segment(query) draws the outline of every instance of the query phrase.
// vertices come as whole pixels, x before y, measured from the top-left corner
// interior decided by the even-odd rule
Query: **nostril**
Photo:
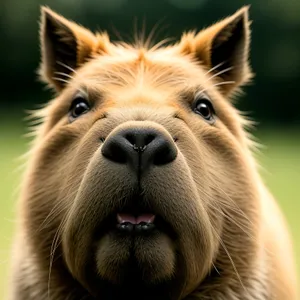
[[[177,156],[177,149],[175,145],[175,144],[164,139],[161,139],[156,142],[156,147],[153,160],[153,164],[156,165],[162,165],[167,164],[173,161]]]
[[[131,133],[126,133],[124,137],[126,138],[124,139],[127,139],[131,145],[135,145],[136,143],[136,138],[134,134],[135,133],[129,132]]]
[[[115,136],[110,138],[109,138],[105,141],[101,150],[103,156],[115,162],[120,163],[126,163],[128,160],[128,150],[126,144],[122,138],[121,136]]]
[[[150,133],[146,136],[145,141],[145,145],[147,145],[151,143],[156,137],[156,135]]]

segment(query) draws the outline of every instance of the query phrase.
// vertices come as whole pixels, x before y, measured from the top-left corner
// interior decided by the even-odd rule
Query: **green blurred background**
[[[234,12],[243,5],[251,4],[250,17],[253,21],[252,34],[251,63],[256,76],[253,84],[245,88],[245,94],[240,99],[236,106],[258,122],[254,134],[264,146],[257,157],[262,166],[262,175],[270,189],[276,197],[286,216],[294,239],[296,260],[300,272],[300,99],[299,95],[300,71],[300,0],[272,0],[268,1],[254,0],[245,1],[239,0],[82,0],[56,0],[48,1],[26,0],[0,0],[0,71],[1,95],[0,99],[2,108],[0,115],[0,298],[6,291],[10,251],[15,215],[15,206],[21,172],[18,157],[26,151],[28,140],[22,137],[26,133],[25,110],[33,109],[51,98],[51,91],[45,89],[37,80],[36,72],[39,62],[38,22],[40,5],[47,5],[68,18],[72,19],[93,30],[107,30],[111,35],[113,40],[118,40],[120,36],[127,41],[131,41],[136,27],[141,30],[146,23],[146,34],[157,24],[156,40],[168,37],[178,38],[183,30],[200,29]]]

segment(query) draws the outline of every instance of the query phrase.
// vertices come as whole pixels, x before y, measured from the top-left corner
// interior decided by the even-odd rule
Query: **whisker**
[[[202,93],[215,87],[222,85],[230,84],[234,84],[236,82],[234,81],[224,81],[222,82],[216,83],[213,85],[203,89],[198,92],[197,91],[197,95]]]
[[[248,226],[252,225],[252,227],[256,226],[253,223],[245,213],[229,195],[216,183],[217,185],[218,190],[222,192],[225,196],[226,200],[230,201],[231,205],[228,203],[224,201],[221,202],[223,208],[224,206],[226,210],[232,211],[240,216],[244,220],[248,223]],[[252,239],[252,241],[258,244],[259,242],[252,234],[247,231],[248,227],[243,223],[238,222],[234,217],[230,216],[230,214],[224,212],[219,204],[220,203],[215,202],[212,204],[208,201],[208,205],[212,207],[213,209],[218,211],[221,214],[228,220],[238,227],[241,230],[250,238]],[[272,255],[272,251],[263,246],[264,250],[270,254]],[[216,208],[216,204],[220,208],[218,209]]]
[[[75,72],[73,73],[77,74],[76,70],[65,64],[59,61],[56,61],[56,63],[64,67],[72,72]]]
[[[52,76],[53,80],[59,81],[64,83],[69,84],[70,82],[71,81],[67,80],[57,77],[53,77]]]
[[[152,39],[154,39],[155,34],[157,33],[157,34],[168,26],[165,25],[164,27],[160,27],[159,29],[159,25],[162,24],[163,20],[164,19],[160,19],[153,27],[148,36],[144,44],[146,48],[150,48],[150,46]]]
[[[134,31],[133,36],[133,41],[132,43],[138,46],[139,41],[138,28],[137,30],[138,26],[138,21],[137,17],[134,17],[133,30]]]
[[[152,46],[149,50],[150,51],[154,51],[156,50],[167,43],[175,39],[173,38],[166,38]]]
[[[43,223],[45,223],[46,219],[51,217],[49,215],[56,216],[55,211],[56,213],[60,207],[61,211],[61,215],[65,215],[65,216],[60,223],[54,235],[50,249],[50,260],[49,265],[48,286],[48,299],[50,299],[51,278],[51,274],[54,260],[55,253],[61,243],[61,241],[60,237],[63,229],[68,219],[69,215],[68,210],[67,211],[68,206],[66,204],[65,206],[61,205],[57,205],[57,208],[55,205],[51,211],[40,227],[42,227]],[[67,189],[68,191],[65,197],[71,197],[73,192],[74,195],[77,191],[71,191],[71,185],[66,184],[68,183],[67,181],[65,186],[64,184],[64,189],[59,191],[59,193],[57,199],[61,199],[62,197],[62,192],[66,190]],[[62,204],[59,202],[58,200],[58,204]],[[48,225],[51,221],[51,219],[48,223]],[[59,257],[62,255],[58,256]]]
[[[229,259],[235,273],[236,274],[239,281],[244,290],[247,292],[247,290],[242,281],[242,279],[240,275],[232,258],[227,248],[222,239],[215,229],[212,226],[212,229],[214,233],[220,244],[224,250]]]
[[[224,85],[229,84],[233,84],[236,82],[234,81],[222,81],[224,82],[220,82],[213,85],[213,87]]]
[[[63,228],[67,220],[67,217],[65,217],[58,227],[55,234],[51,245],[50,254],[49,271],[47,288],[48,290],[47,295],[48,293],[48,299],[50,300],[50,296],[51,280],[51,274],[54,260],[54,256],[56,251],[61,243],[61,241],[59,238],[59,237],[61,234]]]
[[[222,62],[218,64],[207,71],[204,75],[207,75],[221,66],[226,62]]]
[[[254,237],[252,236],[246,231],[245,230],[240,223],[235,220],[230,216],[224,212],[222,208],[219,204],[219,203],[215,201],[212,204],[209,200],[205,203],[212,208],[214,210],[220,213],[221,215],[230,220],[239,228],[246,234],[255,241]],[[223,202],[222,201],[222,206],[238,214],[250,224],[253,225],[249,219],[246,215],[237,205],[222,189],[218,187],[219,190],[221,190],[231,203],[235,205],[231,206],[227,204],[229,203]],[[209,197],[211,196],[202,191],[202,193],[203,193]]]
[[[74,77],[69,74],[62,72],[54,72],[55,74],[64,76],[70,79],[74,79]]]
[[[216,203],[212,204],[208,204],[211,208],[215,210],[219,213],[225,218],[231,222],[232,224],[237,225],[235,226],[244,232],[242,233],[244,233],[255,242],[259,242],[248,232],[247,231],[247,227],[243,228],[243,224],[238,222],[235,218],[231,217],[230,215],[225,213],[223,210],[216,208]]]
[[[215,264],[212,262],[212,265],[215,270],[218,274],[219,276],[220,274],[220,273]]]
[[[145,16],[143,19],[142,28],[140,36],[140,42],[139,47],[143,47],[144,43],[145,43],[146,31],[146,23]]]
[[[114,33],[119,40],[124,40],[124,39],[121,34],[114,25],[113,27],[112,25],[112,29]]]
[[[233,69],[233,67],[229,67],[227,68],[226,68],[216,73],[207,79],[206,82],[214,78],[227,72]]]
[[[60,202],[58,201],[53,207],[41,224],[38,228],[36,232],[41,231],[47,227],[51,222],[53,219],[53,217],[56,217],[56,213],[59,211],[63,210],[64,208]]]

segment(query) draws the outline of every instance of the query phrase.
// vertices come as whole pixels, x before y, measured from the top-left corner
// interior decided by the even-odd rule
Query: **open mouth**
[[[123,208],[119,210],[112,212],[100,225],[97,230],[97,235],[104,235],[108,233],[115,233],[123,235],[143,235],[159,233],[164,233],[168,235],[173,238],[177,237],[170,223],[166,221],[163,217],[155,212],[149,208],[142,208],[138,205],[130,205]]]
[[[117,223],[116,228],[120,231],[129,232],[127,233],[135,232],[140,233],[145,232],[149,232],[155,229],[156,225],[155,220],[156,215],[149,213],[145,213],[137,215],[135,215],[128,213],[118,213],[117,216]]]

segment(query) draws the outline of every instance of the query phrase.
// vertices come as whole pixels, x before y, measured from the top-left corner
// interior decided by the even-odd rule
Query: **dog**
[[[163,44],[112,42],[106,32],[94,33],[56,13],[46,6],[41,8],[41,65],[39,71],[41,80],[49,85],[55,93],[53,99],[32,116],[39,123],[34,129],[35,137],[29,153],[18,205],[18,220],[13,247],[9,300],[69,300],[91,299],[111,300],[123,298],[145,300],[155,299],[218,300],[293,300],[298,297],[292,245],[286,222],[275,201],[260,177],[256,161],[252,154],[256,146],[248,132],[249,121],[234,107],[233,100],[242,87],[253,78],[249,62],[250,32],[249,7],[243,7],[232,15],[199,32],[186,32],[175,44]]]

